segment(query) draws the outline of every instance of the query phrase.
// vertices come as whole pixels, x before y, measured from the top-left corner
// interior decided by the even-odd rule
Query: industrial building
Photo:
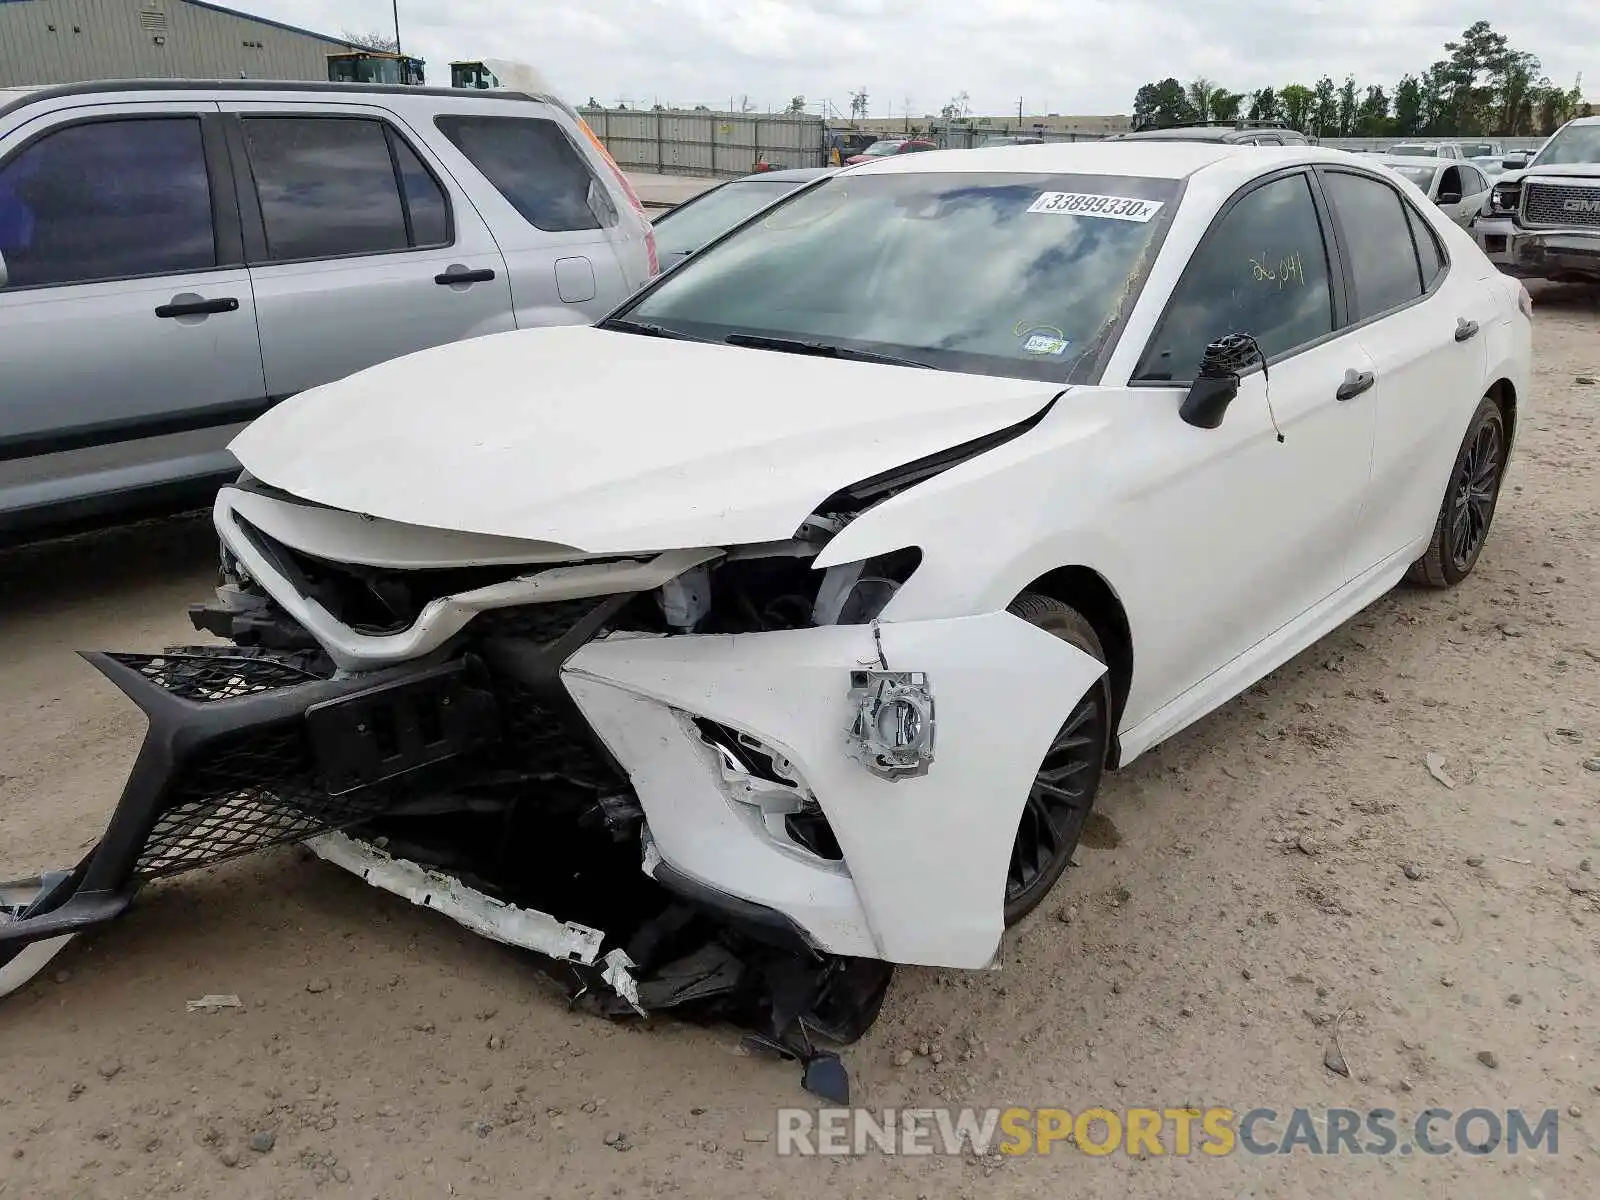
[[[328,79],[328,56],[354,49],[344,40],[258,17],[202,0],[0,0],[0,87],[113,78],[261,78],[315,81]]]

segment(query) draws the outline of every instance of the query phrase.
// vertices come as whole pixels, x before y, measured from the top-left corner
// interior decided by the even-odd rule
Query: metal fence
[[[823,120],[817,116],[782,114],[740,114],[696,111],[583,108],[581,113],[621,167],[631,170],[693,176],[739,176],[750,172],[762,160],[774,167],[810,167],[824,165]]]
[[[1038,138],[1049,143],[1055,143],[1103,140],[1108,135],[1101,133],[1018,128],[1010,129],[997,126],[974,125],[959,121],[931,123],[925,136],[936,142],[943,149],[962,149],[982,146],[991,139],[1013,139],[1019,137]],[[892,137],[901,135],[886,134],[879,136]]]
[[[746,175],[762,162],[776,168],[826,165],[825,135],[827,126],[822,117],[800,114],[745,114],[697,110],[640,110],[596,107],[582,109],[583,116],[623,169],[677,175],[717,177]],[[1025,136],[1053,143],[1102,140],[1104,133],[1037,129],[1008,130],[998,126],[935,120],[914,135],[934,141],[942,148],[961,149],[980,146],[992,138]],[[1321,145],[1353,150],[1382,151],[1409,138],[1321,138]],[[1537,145],[1544,139],[1537,137],[1493,138],[1507,154]],[[878,131],[880,139],[906,135]]]

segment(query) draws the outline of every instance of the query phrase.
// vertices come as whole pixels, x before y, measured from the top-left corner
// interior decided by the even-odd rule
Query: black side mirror
[[[1195,378],[1180,407],[1180,417],[1187,423],[1198,428],[1212,429],[1220,425],[1227,409],[1238,393],[1241,374],[1263,361],[1255,339],[1246,334],[1230,334],[1207,345]]]
[[[1437,198],[1436,203],[1440,205],[1445,205],[1459,203],[1463,198],[1461,194],[1456,192],[1441,192]]]
[[[1525,157],[1521,156],[1514,156],[1502,159],[1502,168],[1505,170],[1519,170],[1524,169],[1527,165],[1529,160]]]

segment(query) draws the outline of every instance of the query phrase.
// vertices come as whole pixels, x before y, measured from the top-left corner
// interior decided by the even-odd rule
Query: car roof
[[[1138,177],[1180,179],[1224,161],[1240,160],[1242,176],[1251,174],[1253,166],[1281,165],[1313,159],[1350,162],[1359,156],[1307,146],[1264,147],[1214,142],[1183,142],[1152,140],[1126,141],[1108,139],[1103,141],[990,147],[980,157],[963,150],[941,150],[906,156],[883,157],[848,168],[850,172],[957,173],[994,173],[1121,175]]]
[[[1429,156],[1411,156],[1403,155],[1383,154],[1378,156],[1380,161],[1389,164],[1437,169],[1450,165],[1452,161]]]
[[[90,96],[104,93],[139,92],[223,91],[317,93],[331,98],[363,94],[377,94],[450,98],[458,100],[521,100],[538,101],[564,108],[568,106],[553,96],[512,89],[472,89],[420,86],[296,80],[143,78],[120,80],[114,79],[0,89],[0,114],[21,105],[63,97]]]
[[[1303,138],[1299,131],[1284,126],[1268,125],[1252,126],[1208,125],[1204,126],[1183,126],[1141,130],[1115,135],[1113,140],[1228,142],[1246,138],[1273,134]]]
[[[783,182],[804,182],[833,173],[838,169],[831,167],[810,167],[802,168],[775,169],[770,171],[752,173],[727,181],[732,183],[770,181]]]

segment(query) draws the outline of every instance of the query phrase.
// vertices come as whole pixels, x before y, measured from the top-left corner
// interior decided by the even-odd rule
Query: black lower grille
[[[168,802],[139,854],[134,875],[146,880],[224,861],[261,849],[296,842],[320,833],[357,824],[387,810],[391,799],[388,789],[374,786],[336,797],[328,795],[320,781],[305,732],[303,721],[246,730],[207,744],[195,758],[181,766],[170,787]]]
[[[205,703],[227,700],[306,682],[317,677],[310,671],[278,659],[235,648],[191,648],[160,655],[114,654],[109,657],[134,669],[169,693],[187,700]]]
[[[546,701],[537,690],[504,678],[495,687],[500,699],[505,740],[504,751],[521,768],[545,784],[574,786],[584,792],[611,793],[626,785],[626,779],[615,769],[577,713]]]

